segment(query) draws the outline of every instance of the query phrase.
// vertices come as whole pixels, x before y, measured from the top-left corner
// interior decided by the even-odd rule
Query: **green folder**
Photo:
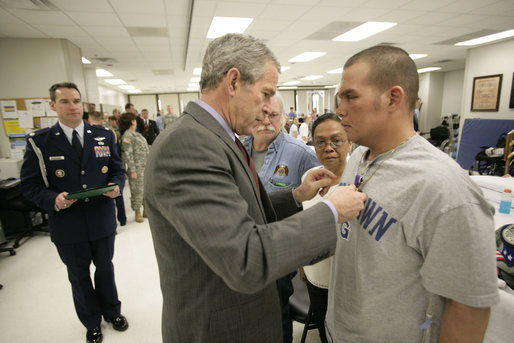
[[[90,188],[78,191],[72,192],[67,194],[65,198],[68,199],[80,199],[92,197],[101,195],[104,193],[112,190],[118,186],[117,184],[113,184],[105,186]]]

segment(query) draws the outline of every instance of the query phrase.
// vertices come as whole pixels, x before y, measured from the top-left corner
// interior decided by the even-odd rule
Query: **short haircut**
[[[103,114],[98,111],[92,111],[94,112],[89,112],[89,118],[90,118],[95,121],[102,121],[103,119]]]
[[[405,50],[397,47],[387,46],[375,46],[364,50],[354,55],[345,63],[344,68],[345,69],[358,62],[370,63],[371,69],[368,81],[380,91],[382,92],[396,85],[402,87],[406,95],[406,101],[410,111],[414,110],[418,96],[419,84],[419,78],[416,65]]]
[[[125,109],[126,111],[130,109],[133,104],[129,103],[128,102],[125,106]]]
[[[148,111],[147,109],[142,109],[141,112]]]
[[[121,115],[119,121],[119,126],[121,131],[124,131],[130,128],[131,125],[133,120],[136,120],[136,115],[130,112],[126,112],[122,114]]]
[[[108,120],[111,121],[117,121],[118,119],[113,115],[112,115],[108,117]]]
[[[81,94],[76,84],[71,82],[61,82],[59,83],[54,84],[49,88],[49,92],[51,101],[55,102],[56,98],[56,96],[55,94],[57,89],[64,88],[75,89],[79,94],[81,97]]]
[[[312,136],[314,140],[315,129],[316,131],[317,126],[326,121],[331,120],[335,121],[339,123],[341,122],[341,120],[339,116],[333,113],[325,113],[317,118],[313,123],[312,126]]]
[[[253,84],[264,75],[266,63],[270,61],[276,65],[278,71],[280,71],[280,64],[269,48],[261,41],[249,35],[237,34],[227,34],[212,41],[208,46],[203,59],[200,87],[202,93],[210,89],[215,89],[220,83],[223,78],[232,67],[238,69],[241,75],[241,79],[244,84]]]

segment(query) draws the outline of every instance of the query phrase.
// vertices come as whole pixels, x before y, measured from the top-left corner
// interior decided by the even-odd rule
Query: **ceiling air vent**
[[[46,11],[52,11],[59,10],[55,5],[48,0],[0,0],[0,7],[11,9],[39,10]]]
[[[110,57],[94,57],[90,59],[93,60],[91,61],[102,63],[109,64],[113,64],[119,62],[115,59]]]
[[[152,70],[152,73],[155,75],[172,75],[173,73],[173,69],[158,69],[156,70]]]

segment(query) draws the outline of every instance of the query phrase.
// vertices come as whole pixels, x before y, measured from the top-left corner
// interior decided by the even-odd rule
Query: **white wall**
[[[149,112],[149,119],[156,119],[157,107],[157,97],[154,93],[150,95],[130,95],[129,102],[133,104],[135,109],[138,111],[139,115],[143,109],[147,109]]]
[[[514,39],[513,39],[468,50],[464,80],[464,88],[463,99],[461,105],[461,128],[465,119],[470,118],[499,119],[514,119],[514,109],[509,109],[510,94],[512,85],[512,80],[514,69]],[[499,108],[498,112],[471,112],[471,107],[473,83],[473,77],[492,75],[495,74],[503,74],[500,98]]]
[[[49,97],[48,89],[54,83],[66,81],[74,82],[83,93],[86,88],[82,66],[80,49],[69,41],[61,39],[32,39],[10,38],[0,38],[0,73],[2,82],[0,82],[0,98],[12,98]],[[2,122],[0,137],[0,157],[8,157],[10,153],[9,142],[4,130]]]
[[[181,113],[178,95],[178,93],[172,93],[170,94],[158,94],[159,99],[161,102],[161,110],[165,113],[167,113],[167,106],[170,105],[172,106],[172,113],[177,115]]]
[[[104,107],[104,111],[109,108],[112,113],[112,109],[119,108],[123,114],[125,105],[128,101],[128,96],[122,93],[101,85],[98,85],[97,89],[98,91],[98,100],[102,105]],[[95,76],[96,78],[96,73]]]
[[[193,101],[200,98],[200,93],[198,92],[189,92],[187,93],[181,93],[179,94],[180,102],[180,113],[182,113],[189,102]]]
[[[442,112],[442,100],[444,93],[443,91],[444,87],[444,73],[437,73],[433,72],[431,73],[424,73],[420,75],[420,86],[418,96],[422,99],[423,103],[419,118],[419,128],[421,132],[429,132],[431,128],[438,126],[441,122]]]
[[[295,91],[293,90],[280,90],[277,92],[281,95],[283,102],[283,109],[286,115],[290,112],[290,107],[296,108],[295,107],[296,100],[295,97]]]
[[[444,83],[442,103],[442,112],[444,115],[455,114],[461,114],[461,106],[463,90],[464,78],[464,70],[454,71],[445,73],[444,78]]]

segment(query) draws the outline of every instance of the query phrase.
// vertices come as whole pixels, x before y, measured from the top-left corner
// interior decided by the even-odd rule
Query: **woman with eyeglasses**
[[[312,133],[313,143],[318,158],[322,165],[337,176],[328,193],[323,197],[317,195],[312,199],[303,203],[303,208],[306,209],[314,205],[330,194],[338,185],[346,165],[348,155],[352,147],[352,143],[348,139],[343,127],[340,122],[340,118],[336,114],[330,113],[326,113],[315,120],[312,126]],[[332,258],[331,257],[313,265],[303,267],[300,271],[300,276],[306,283],[311,304],[311,308],[320,336],[321,342],[327,342],[324,323],[327,307],[328,287]]]

